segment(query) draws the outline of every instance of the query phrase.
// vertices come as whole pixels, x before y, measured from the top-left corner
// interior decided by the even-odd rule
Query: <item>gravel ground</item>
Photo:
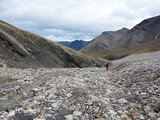
[[[116,63],[129,62],[133,61],[131,62],[136,61],[145,60],[158,59],[160,58],[160,51],[156,51],[158,52],[147,53],[137,54],[133,54],[118,60],[115,60],[112,62]]]
[[[0,120],[160,120],[160,61],[160,57],[157,57],[158,52],[151,55],[156,55],[156,57],[152,57],[145,59],[142,59],[132,60],[131,57],[124,58],[129,60],[124,60],[114,61],[109,71],[106,71],[105,68],[71,68],[37,69],[23,69],[5,68],[3,64],[0,70]],[[145,56],[143,58],[147,55],[142,54]]]

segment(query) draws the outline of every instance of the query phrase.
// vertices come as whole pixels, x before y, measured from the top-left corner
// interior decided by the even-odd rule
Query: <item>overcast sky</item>
[[[26,30],[44,37],[54,41],[71,41],[77,39],[90,40],[102,33],[104,31],[111,31],[120,29],[126,27],[130,29],[140,22],[144,19],[151,17],[156,16],[160,14],[160,0],[0,0],[0,19],[13,25],[21,29]]]

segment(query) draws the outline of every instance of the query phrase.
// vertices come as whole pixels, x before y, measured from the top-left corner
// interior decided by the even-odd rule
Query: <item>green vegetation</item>
[[[149,43],[140,44],[133,46],[132,46],[128,48],[116,48],[100,50],[94,50],[84,53],[91,56],[104,58],[110,60],[119,59],[127,56],[131,54],[149,53],[150,52],[159,51],[160,49],[160,41],[156,40],[158,41],[147,42]]]

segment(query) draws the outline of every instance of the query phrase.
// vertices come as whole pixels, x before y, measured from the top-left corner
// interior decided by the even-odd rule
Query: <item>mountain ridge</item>
[[[157,36],[160,32],[160,16],[156,16],[156,17],[149,18],[144,20],[132,28],[128,33],[128,35],[126,35],[121,41],[120,40],[116,46],[121,48],[125,47],[126,48],[137,44],[141,44],[146,43],[152,41],[156,40],[154,39],[160,39],[155,36],[160,37],[158,36]]]
[[[88,43],[86,46],[79,50],[83,53],[90,52],[94,50],[96,51],[99,53],[102,53],[101,52],[101,49],[102,51],[105,50],[107,51],[108,48],[112,47],[112,46],[114,43],[115,42],[124,36],[124,33],[125,35],[128,31],[128,29],[126,28],[122,28],[122,29],[115,31],[106,31],[101,34]],[[100,51],[100,52],[98,52],[98,51]]]
[[[88,44],[88,41],[79,40],[75,40],[71,42],[67,41],[57,42],[65,46],[73,49],[77,51],[84,47],[84,46]]]
[[[97,57],[101,57],[103,58],[113,60],[111,59],[116,59],[124,57],[130,54],[138,53],[149,52],[159,51],[160,49],[160,16],[156,16],[156,17],[149,18],[144,20],[138,24],[134,26],[131,30],[126,31],[120,39],[119,37],[116,41],[113,39],[109,39],[111,40],[107,47],[104,47],[104,49],[99,49],[101,48],[96,49],[94,48],[92,49],[87,46],[85,46],[89,48],[88,49],[84,48],[83,47],[80,51],[88,55],[91,55]],[[96,43],[92,42],[94,41],[94,38],[91,42],[89,42],[93,44],[90,46],[94,46],[98,43],[101,43],[101,41],[107,42],[110,41],[106,38],[102,39],[104,38],[100,37],[101,35],[105,33],[104,31],[100,36],[98,36],[99,38]],[[96,36],[95,40],[97,38]],[[107,34],[109,33],[108,31]]]
[[[107,61],[101,59],[97,59],[90,57],[78,52],[54,42],[41,37],[29,32],[22,30],[19,29],[9,24],[2,21],[0,21],[0,59],[5,61],[5,63],[7,67],[28,68],[37,68],[44,67],[48,68],[55,67],[79,67],[104,66]]]

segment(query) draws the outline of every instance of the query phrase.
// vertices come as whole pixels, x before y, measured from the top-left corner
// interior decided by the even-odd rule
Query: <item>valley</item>
[[[101,34],[88,43],[81,41],[77,41],[69,43],[71,48],[69,48],[42,37],[15,27],[3,21],[0,21],[0,119],[3,120],[148,120],[160,120],[160,51],[159,53],[160,47],[160,16],[156,16],[142,21],[130,30],[125,28],[115,31],[106,31]],[[109,63],[109,70],[106,71],[105,65]],[[73,46],[75,50],[71,49]],[[74,51],[80,49],[79,51]]]
[[[0,90],[1,88],[0,97],[0,119],[5,120],[51,120],[55,119],[58,120],[83,120],[81,119],[88,120],[96,119],[105,120],[111,119],[120,120],[128,119],[126,120],[133,120],[137,119],[144,120],[149,119],[154,120],[158,120],[160,117],[159,94],[160,96],[160,52],[149,53],[139,55],[129,56],[120,60],[113,61],[109,68],[109,72],[105,70],[105,67],[99,68],[95,67],[87,68],[54,68],[46,69],[48,68],[30,69],[23,69],[0,67]]]

